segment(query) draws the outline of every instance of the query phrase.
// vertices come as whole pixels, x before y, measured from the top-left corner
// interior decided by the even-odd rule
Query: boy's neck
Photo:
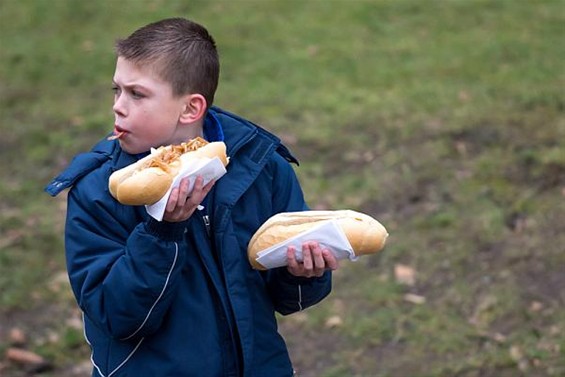
[[[196,137],[200,137],[204,138],[204,134],[203,127],[204,120],[202,119],[197,122],[192,123],[188,125],[179,126],[179,131],[176,136],[172,144],[180,144],[181,142],[185,142]]]

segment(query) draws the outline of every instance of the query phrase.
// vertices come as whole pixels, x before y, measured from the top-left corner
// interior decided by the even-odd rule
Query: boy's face
[[[179,119],[185,106],[184,98],[173,96],[171,84],[162,80],[149,66],[141,67],[123,58],[118,57],[113,81],[114,99],[113,111],[115,115],[115,132],[125,132],[119,139],[121,147],[127,152],[133,154],[145,152],[151,148],[175,143],[178,139],[179,127]]]

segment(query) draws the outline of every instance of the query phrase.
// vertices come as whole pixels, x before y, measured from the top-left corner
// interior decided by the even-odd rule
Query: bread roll
[[[266,269],[256,261],[258,253],[299,234],[309,230],[324,221],[335,220],[345,234],[356,256],[376,253],[384,248],[388,233],[384,226],[371,216],[351,210],[336,210],[332,211],[309,211],[280,213],[271,217],[255,232],[248,245],[248,257],[251,264],[255,269]]]

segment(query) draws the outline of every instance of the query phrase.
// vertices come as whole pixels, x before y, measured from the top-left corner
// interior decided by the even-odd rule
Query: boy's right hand
[[[323,249],[318,242],[314,241],[304,242],[302,246],[302,253],[303,259],[300,263],[296,258],[296,248],[293,246],[289,246],[287,250],[288,265],[287,268],[290,273],[295,276],[311,278],[312,277],[321,277],[327,269],[333,271],[338,269],[339,263],[333,254],[326,248]]]
[[[163,218],[164,221],[171,222],[181,222],[187,220],[194,212],[214,185],[215,181],[210,181],[207,185],[203,185],[203,178],[199,175],[195,181],[192,191],[188,192],[189,182],[189,178],[184,178],[178,187],[174,188],[171,193],[168,200]]]

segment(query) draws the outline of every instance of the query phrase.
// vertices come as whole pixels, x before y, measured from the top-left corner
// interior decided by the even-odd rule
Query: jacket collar
[[[209,111],[206,116],[203,127],[204,137],[208,142],[224,141],[224,136],[223,129],[220,122],[213,111]]]
[[[280,140],[275,136],[246,120],[218,108],[214,108],[210,111],[221,124],[224,133],[227,153],[230,158],[230,162],[227,167],[227,172],[214,186],[212,196],[215,226],[216,232],[221,233],[229,221],[229,216],[232,208],[258,177],[260,173],[280,144]]]

